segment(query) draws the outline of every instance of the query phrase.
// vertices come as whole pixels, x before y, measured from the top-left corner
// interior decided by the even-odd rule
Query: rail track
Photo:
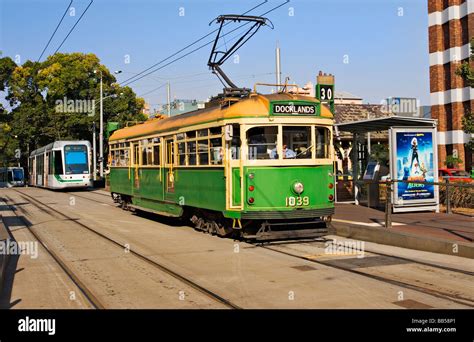
[[[291,251],[274,248],[274,246],[297,243],[298,244],[308,244],[316,241],[315,240],[309,241],[297,241],[267,244],[257,243],[252,244],[252,245],[303,260],[352,273],[393,285],[399,286],[405,288],[454,302],[454,303],[463,305],[474,308],[474,301],[469,298],[440,291],[413,284],[398,280],[396,280],[373,274],[371,274],[347,267],[336,265],[322,260],[318,260],[293,253]],[[412,259],[373,251],[365,249],[363,252],[383,257],[390,258],[424,266],[443,270],[469,276],[474,276],[474,272],[453,268]],[[108,204],[108,203],[82,195],[68,192],[68,194],[99,203]],[[111,241],[111,239],[92,229],[97,234]],[[121,244],[113,240],[112,242],[123,248]],[[92,193],[108,197],[106,194]],[[74,222],[82,226],[82,223],[75,221]],[[64,218],[68,216],[60,213]],[[54,208],[49,208],[51,209],[57,212]],[[362,250],[354,248],[360,252]],[[92,228],[86,227],[90,230]],[[30,198],[33,197],[26,195]]]
[[[93,308],[98,309],[104,309],[105,307],[103,304],[93,293],[67,265],[61,259],[52,249],[47,246],[33,229],[31,223],[22,216],[18,214],[18,208],[13,205],[7,204],[10,209],[15,215],[28,229],[28,231],[34,238],[47,252],[65,273],[68,277],[77,287],[87,300]],[[12,204],[13,200],[7,196],[5,196],[6,202],[11,202]]]
[[[409,258],[387,254],[371,250],[365,249],[363,251],[364,252],[384,257],[391,258],[415,264],[431,267],[447,271],[463,274],[463,275],[474,276],[474,272],[459,269],[436,264],[431,263]],[[304,239],[292,241],[272,242],[272,245],[287,244],[294,244],[292,243],[301,244],[305,244],[309,245],[309,243],[317,241],[319,239],[312,239],[309,241]],[[90,197],[78,195],[77,193],[66,192],[69,194],[91,201],[98,203],[105,204],[110,204],[105,202],[90,198]],[[104,194],[91,191],[87,193],[98,194],[110,198],[112,198]],[[354,247],[352,248],[356,251],[362,251],[362,250]],[[255,246],[261,243],[254,243]],[[109,205],[114,206],[113,203]]]
[[[431,295],[435,297],[443,299],[469,307],[474,308],[474,301],[469,298],[444,292],[405,282],[400,280],[396,280],[377,275],[364,272],[348,267],[339,265],[335,265],[329,261],[319,260],[306,256],[293,253],[291,251],[274,248],[268,245],[262,244],[254,244],[254,246],[272,251],[281,254],[293,257],[302,260],[348,272],[396,286],[398,286],[418,292]],[[420,264],[427,266],[450,270],[452,269],[426,263],[422,263],[405,258],[393,257],[407,261]],[[473,276],[471,272],[461,270],[453,269],[454,272]],[[392,256],[373,252],[376,254],[383,256],[392,257]],[[364,252],[373,253],[366,250]]]
[[[221,304],[228,308],[235,309],[240,309],[239,306],[224,298],[212,291],[200,285],[187,277],[176,272],[164,265],[130,248],[129,252],[136,257],[187,285],[204,295]],[[17,189],[12,189],[16,192],[24,199],[40,210],[58,219],[67,220],[96,235],[123,250],[124,246],[123,244],[96,230],[72,217],[71,217],[47,204],[41,202],[32,196],[25,193]],[[54,259],[60,261],[60,258],[56,255]],[[97,301],[100,309],[104,307]],[[75,279],[79,281],[78,277],[74,275]],[[64,266],[68,269],[70,273],[72,273],[65,264]],[[41,241],[39,238],[36,233],[36,238]],[[83,196],[77,196],[81,197],[87,198]],[[92,298],[96,300],[95,296]],[[34,232],[31,228],[30,231]]]

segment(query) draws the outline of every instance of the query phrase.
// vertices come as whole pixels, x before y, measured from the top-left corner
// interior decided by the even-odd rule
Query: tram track
[[[463,275],[474,276],[474,272],[441,265],[409,258],[378,252],[364,248],[363,250],[355,247],[351,247],[354,251],[358,251],[372,254],[383,257],[391,258],[411,263],[439,269],[452,272],[463,274]],[[78,195],[75,193],[67,192],[67,194],[85,199],[91,201],[98,203],[104,204],[108,204],[114,207],[117,207],[112,204],[101,201],[84,196]],[[302,244],[306,245],[311,246],[310,242],[311,244],[317,240],[313,240],[309,242],[301,240],[295,240],[288,243],[293,243]],[[90,193],[97,194],[111,198],[107,195],[90,191]],[[281,244],[289,244],[286,242],[281,242]],[[271,243],[277,245],[280,243]]]
[[[129,249],[130,254],[134,256],[161,271],[192,288],[207,297],[231,309],[242,309],[238,305],[224,298],[212,291],[200,285],[194,281],[174,271],[168,267],[134,250]],[[66,220],[73,223],[118,247],[123,250],[124,244],[121,243],[98,231],[70,216],[58,210],[47,204],[43,203],[32,196],[16,189],[12,190],[16,192],[25,200],[40,210],[60,220]],[[57,256],[56,257],[59,261],[61,259]]]
[[[388,278],[378,275],[368,273],[351,268],[339,265],[335,265],[329,261],[317,260],[308,256],[300,255],[287,251],[260,244],[253,244],[254,246],[302,260],[344,271],[361,276],[386,283],[415,291],[424,294],[428,294],[438,298],[446,300],[472,308],[474,308],[474,302],[472,299],[457,295],[453,295],[445,292],[432,289],[398,280]],[[465,274],[467,273],[461,272]]]
[[[472,299],[457,295],[453,295],[448,293],[397,280],[356,270],[351,268],[332,264],[332,263],[303,256],[271,247],[266,245],[253,243],[252,245],[256,246],[282,254],[329,267],[345,271],[393,285],[398,286],[446,300],[459,304],[474,308],[474,302]],[[469,276],[473,276],[474,272],[468,271],[430,263],[403,257],[368,250],[364,248],[364,252],[378,256],[395,259],[405,262],[424,266]],[[85,196],[78,195],[74,193],[68,193],[68,194],[77,196],[90,201],[106,204],[105,202]],[[304,245],[313,246],[309,244],[316,241],[307,242],[290,242],[293,243],[298,243]],[[363,251],[360,249],[354,248],[355,251]],[[105,194],[101,194],[99,195],[106,196]],[[285,242],[282,243],[284,246]]]
[[[94,309],[105,309],[104,305],[94,294],[80,279],[67,264],[63,262],[61,258],[50,248],[48,246],[32,228],[32,224],[22,216],[18,214],[18,208],[12,205],[7,204],[9,208],[14,214],[28,229],[28,231],[34,238],[46,251],[53,259],[64,272],[71,281],[76,285],[79,290]],[[6,196],[4,197],[8,202],[13,203],[13,201],[10,197]]]

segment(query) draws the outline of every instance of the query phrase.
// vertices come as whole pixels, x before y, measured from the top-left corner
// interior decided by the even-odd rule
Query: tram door
[[[36,157],[34,157],[30,159],[30,163],[32,164],[31,168],[30,181],[32,186],[36,186],[37,185],[36,178],[37,169],[36,168]]]
[[[47,188],[48,185],[48,180],[50,160],[49,155],[50,157],[50,153],[46,152],[45,155],[45,164],[44,171],[45,169],[44,176],[44,183]]]
[[[174,138],[166,138],[165,141],[165,181],[166,179],[165,188],[165,198],[170,194],[174,194],[175,191],[174,186],[175,181],[174,158]]]
[[[132,147],[133,169],[132,173],[133,175],[133,192],[134,196],[139,194],[140,182],[139,176],[140,170],[139,164],[140,164],[139,158],[140,158],[139,148],[139,144],[138,142],[136,143],[132,143],[131,146]]]
[[[226,190],[226,208],[231,210],[240,209],[242,208],[242,199],[243,195],[242,184],[242,172],[241,149],[241,140],[240,127],[237,123],[225,128],[226,135],[225,144],[225,156],[224,160],[225,166]]]

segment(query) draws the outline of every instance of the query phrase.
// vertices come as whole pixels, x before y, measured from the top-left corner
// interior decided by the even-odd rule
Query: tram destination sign
[[[283,103],[271,103],[271,113],[274,115],[319,115],[319,113],[317,105],[313,103],[296,103],[287,102]]]

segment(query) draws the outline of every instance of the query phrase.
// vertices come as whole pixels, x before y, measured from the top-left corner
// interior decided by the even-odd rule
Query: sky
[[[293,0],[265,16],[274,24],[274,29],[263,27],[237,53],[238,57],[232,57],[221,67],[238,86],[253,88],[255,82],[275,82],[275,45],[280,44],[282,75],[298,85],[303,85],[310,81],[314,83],[319,70],[336,75],[336,90],[343,90],[362,97],[365,103],[379,103],[387,97],[415,97],[424,105],[429,105],[429,65],[427,0]],[[264,0],[95,0],[59,51],[93,53],[112,71],[121,70],[117,77],[118,83],[122,82],[172,54],[218,27],[215,23],[208,24],[220,14],[241,14]],[[70,0],[0,0],[0,48],[3,56],[9,56],[21,64],[28,60],[37,60],[66,8]],[[153,106],[166,102],[166,87],[158,88],[169,80],[172,98],[204,100],[222,91],[222,86],[207,66],[211,45],[206,47],[130,85],[135,92]],[[42,59],[55,51],[91,0],[74,0],[71,6],[75,9],[69,11]],[[249,15],[260,15],[286,0],[269,0]],[[239,30],[228,35],[224,47],[228,46]],[[228,32],[240,24],[230,24],[224,28]],[[214,40],[212,35],[199,43],[205,43]]]

